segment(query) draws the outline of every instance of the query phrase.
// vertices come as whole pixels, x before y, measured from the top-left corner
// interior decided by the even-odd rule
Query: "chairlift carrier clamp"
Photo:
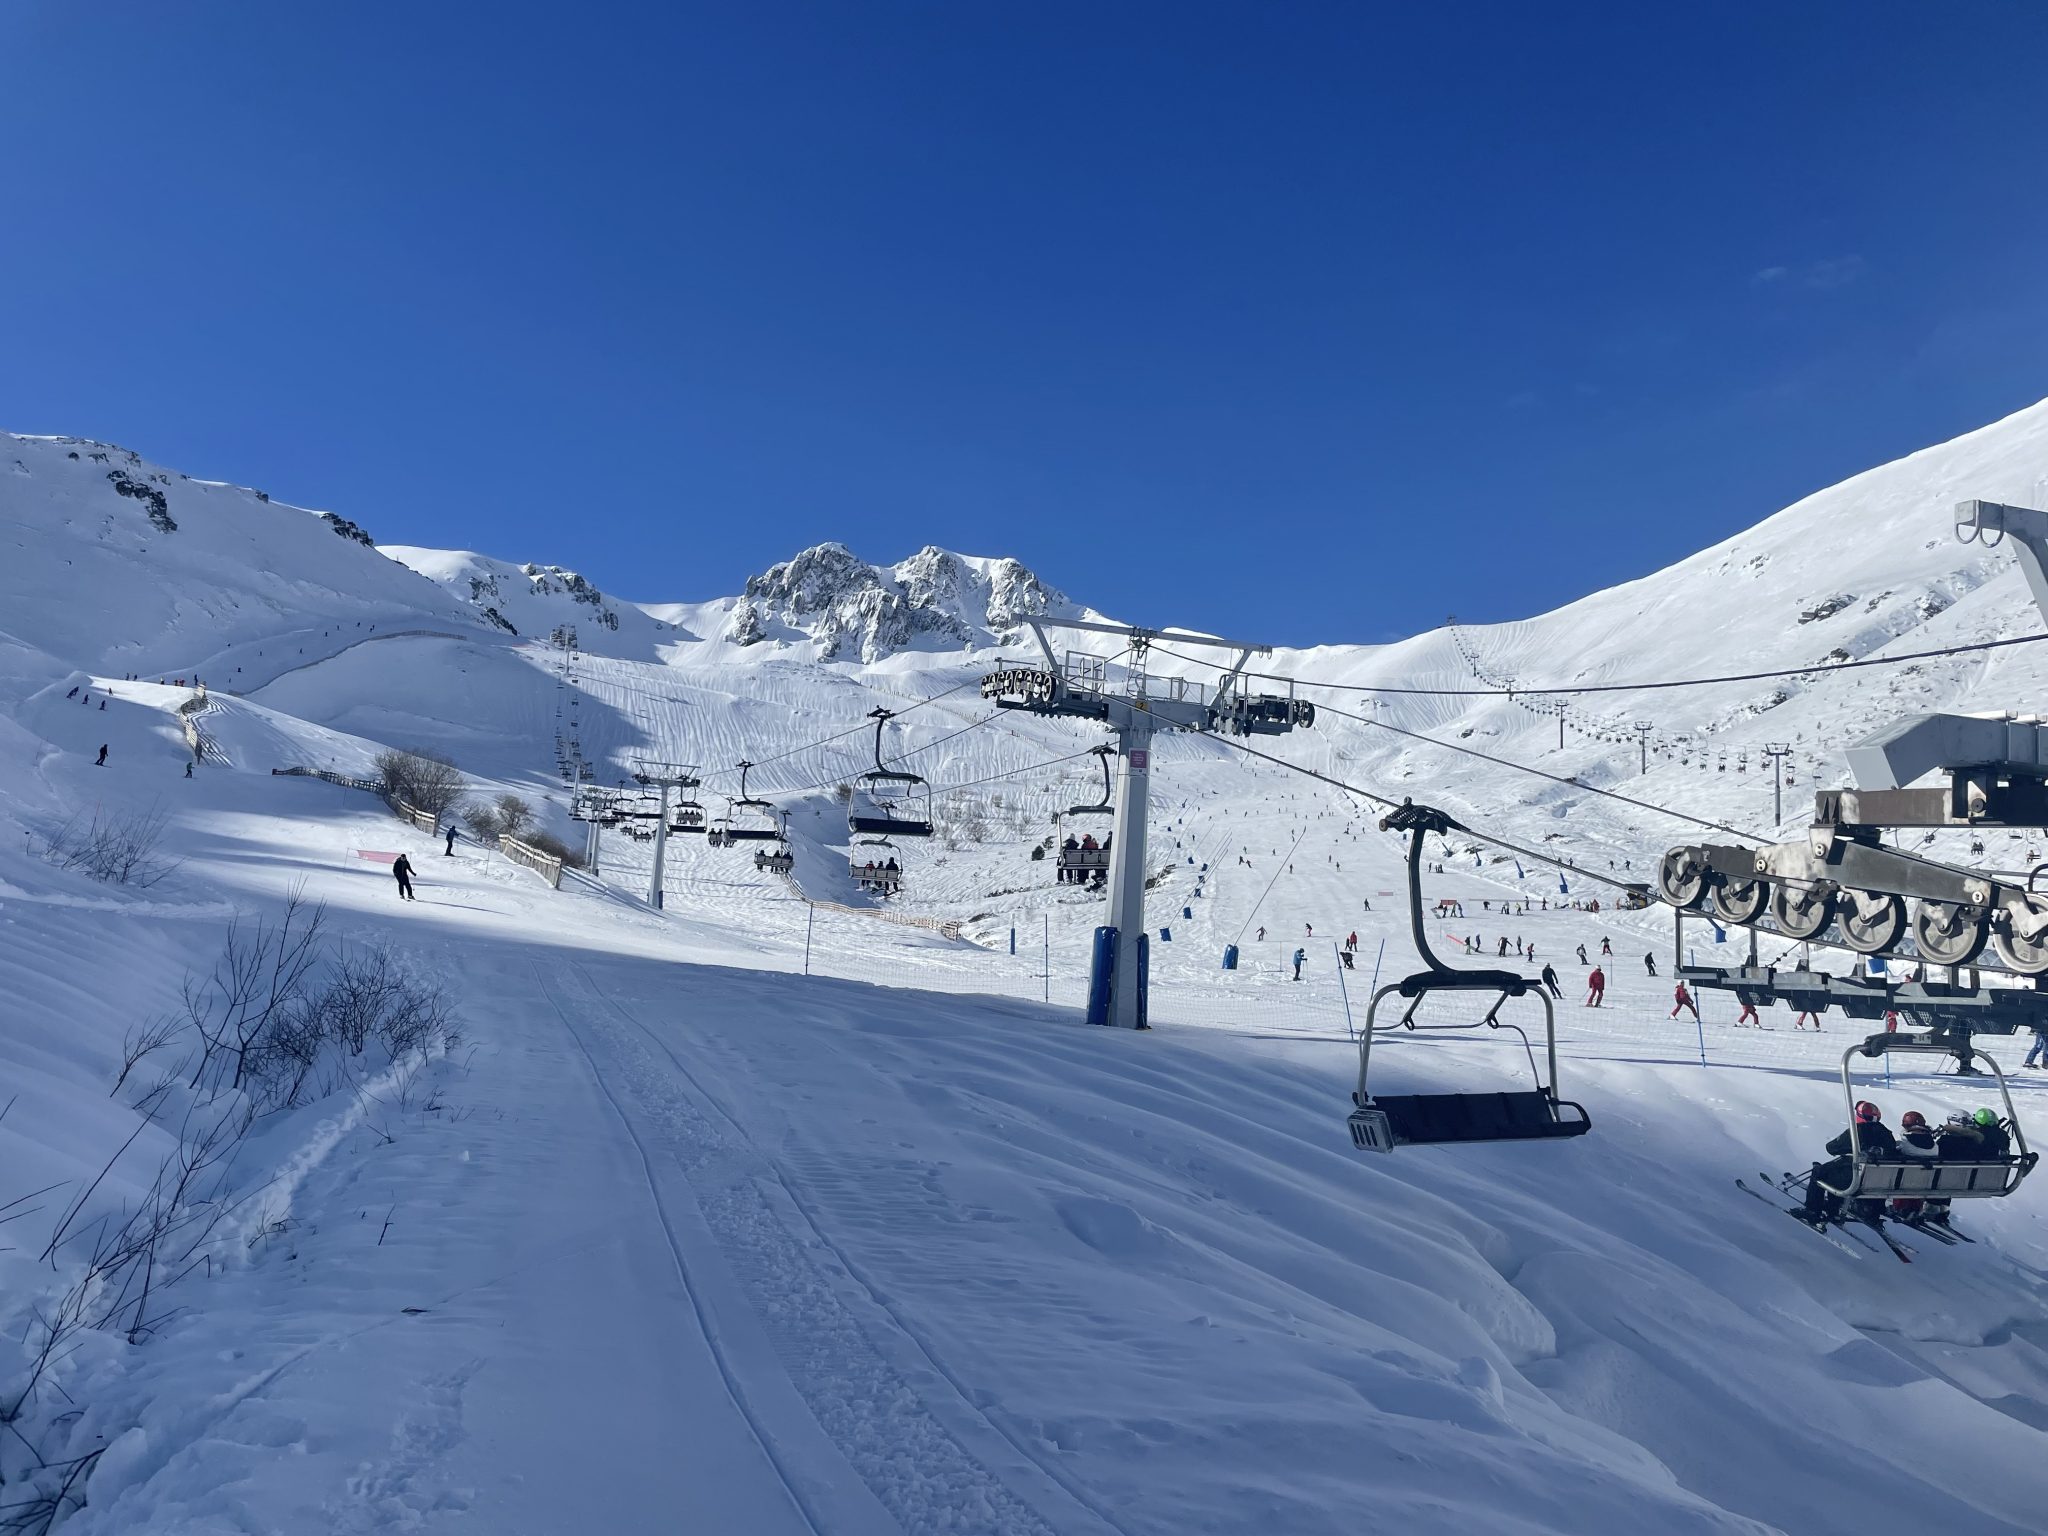
[[[1427,968],[1375,991],[1360,1038],[1359,1074],[1349,1126],[1356,1147],[1388,1153],[1398,1146],[1567,1138],[1588,1132],[1591,1118],[1580,1104],[1558,1099],[1555,1015],[1550,996],[1537,981],[1508,970],[1455,970],[1441,963],[1430,946],[1424,921],[1420,876],[1425,834],[1467,829],[1444,812],[1408,801],[1380,821],[1381,829],[1409,832],[1408,871],[1409,914],[1417,952]],[[1542,1005],[1545,1020],[1547,1083],[1539,1077],[1536,1089],[1518,1092],[1414,1094],[1374,1097],[1369,1090],[1370,1060],[1378,1012],[1384,1000],[1395,995],[1409,1002],[1395,1028],[1509,1028],[1520,1034],[1534,1075],[1535,1054],[1520,1026],[1502,1025],[1497,1015],[1507,1000],[1533,994]],[[1418,1026],[1413,1019],[1423,999],[1437,991],[1488,991],[1500,994],[1477,1025]]]

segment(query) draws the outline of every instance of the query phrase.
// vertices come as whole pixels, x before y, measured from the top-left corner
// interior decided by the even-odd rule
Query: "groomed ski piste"
[[[0,478],[0,1056],[1,1300],[13,1413],[0,1505],[60,1495],[61,1531],[1353,1532],[1841,1532],[1931,1527],[2038,1532],[2048,1416],[2048,1188],[1957,1207],[1968,1245],[1903,1234],[1915,1261],[1834,1245],[1758,1206],[1734,1182],[1805,1169],[1843,1125],[1840,1053],[1870,1027],[1828,1014],[1817,1033],[1768,1008],[1759,1031],[1710,993],[1700,1025],[1671,1013],[1669,911],[1617,912],[1596,874],[1638,877],[1686,830],[1645,805],[1773,832],[1765,743],[1793,745],[1786,829],[1843,773],[1843,744],[1909,708],[2012,709],[2045,697],[2048,657],[2035,645],[1791,679],[1573,698],[1563,747],[1545,702],[1482,691],[1750,673],[1973,644],[2039,629],[2007,552],[1955,546],[1945,511],[1959,497],[2037,498],[2048,470],[2048,406],[1823,492],[1684,564],[1522,624],[1449,628],[1396,645],[1275,653],[1255,668],[1323,684],[1482,690],[1471,697],[1318,691],[1316,728],[1248,745],[1162,736],[1153,765],[1150,1033],[1087,1028],[1078,1008],[1101,897],[1053,882],[1050,811],[1094,798],[1097,730],[990,709],[976,687],[996,657],[1030,658],[1015,632],[822,649],[784,608],[754,645],[730,638],[739,601],[644,607],[515,584],[476,557],[401,552],[422,577],[295,508],[130,462],[131,483],[162,487],[175,533],[105,483],[123,452],[65,439],[5,439]],[[446,989],[460,1036],[260,1118],[236,1153],[218,1213],[141,1328],[82,1326],[32,1381],[30,1359],[103,1230],[144,1201],[183,1124],[134,1105],[166,1059],[122,1075],[124,1042],[215,966],[230,924],[277,923],[292,896],[325,906],[329,940]],[[1344,1131],[1368,990],[1416,966],[1402,908],[1403,847],[1365,800],[1282,764],[1456,817],[1578,865],[1560,872],[1447,838],[1425,892],[1464,905],[1431,933],[1449,963],[1559,969],[1561,1089],[1594,1117],[1576,1141],[1357,1152]],[[791,814],[793,885],[695,837],[670,839],[662,908],[646,903],[650,845],[606,831],[598,875],[548,883],[470,838],[444,849],[365,792],[274,768],[367,776],[386,746],[445,751],[479,795],[518,792],[579,849],[554,744],[572,714],[582,752],[620,777],[639,759],[700,763],[714,817],[751,759],[751,787]],[[884,704],[903,760],[933,785],[945,834],[900,850],[906,889],[881,902],[855,888],[839,787],[870,764],[867,711]],[[1518,1041],[1481,1032],[1380,1042],[1374,1078],[1407,1092],[1528,1087]],[[70,817],[162,812],[164,877],[142,888],[56,867],[41,852]],[[1888,1119],[1977,1107],[1979,1085],[1906,1074],[1858,1080]],[[2024,1119],[2048,1107],[2019,1041],[1990,1037]],[[2024,869],[2041,855],[1999,832],[1981,857],[1943,833],[1943,857]],[[207,680],[195,774],[179,717]],[[1581,943],[1609,978],[1604,1007],[1587,1008]],[[418,900],[398,901],[390,857],[415,866]],[[550,628],[578,629],[572,683]],[[504,589],[479,617],[479,569]],[[1645,773],[1634,721],[1655,723]]]

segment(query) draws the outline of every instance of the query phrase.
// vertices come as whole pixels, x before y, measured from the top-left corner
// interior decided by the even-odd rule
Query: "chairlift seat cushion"
[[[1580,1135],[1590,1129],[1590,1119],[1575,1105],[1558,1103],[1539,1090],[1511,1092],[1376,1096],[1368,1107],[1385,1114],[1394,1145],[1552,1139]],[[1560,1109],[1573,1110],[1575,1117],[1560,1116]]]

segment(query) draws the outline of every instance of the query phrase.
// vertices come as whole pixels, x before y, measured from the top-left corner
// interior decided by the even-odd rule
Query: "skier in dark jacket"
[[[102,744],[99,749],[95,765],[103,767],[107,759],[109,748],[107,744]]]
[[[1854,1106],[1855,1126],[1832,1139],[1825,1147],[1832,1161],[1814,1164],[1806,1187],[1804,1215],[1815,1224],[1842,1219],[1844,1201],[1823,1184],[1845,1185],[1852,1176],[1857,1162],[1852,1150],[1859,1148],[1865,1161],[1896,1160],[1899,1155],[1898,1143],[1889,1128],[1882,1123],[1880,1109],[1871,1101],[1859,1101]]]
[[[1540,978],[1543,985],[1549,992],[1553,999],[1561,1000],[1562,993],[1559,979],[1552,965],[1546,963],[1542,969]]]
[[[445,837],[444,856],[452,857],[453,847],[457,834],[456,828],[452,825],[446,830]]]
[[[415,899],[411,883],[412,867],[407,856],[401,853],[393,865],[393,872],[402,899]]]
[[[1646,952],[1645,957],[1646,970],[1649,976],[1654,977],[1658,975],[1654,952]]]

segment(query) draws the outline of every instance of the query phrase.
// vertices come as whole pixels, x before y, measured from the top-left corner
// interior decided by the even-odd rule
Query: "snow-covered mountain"
[[[1796,1167],[1841,1125],[1841,1029],[1739,1028],[1718,996],[1681,1029],[1639,955],[1671,943],[1662,915],[1568,910],[1555,871],[1461,849],[1431,878],[1487,940],[1525,936],[1573,982],[1573,946],[1614,943],[1608,1008],[1563,1010],[1562,1072],[1596,1128],[1572,1144],[1355,1154],[1343,1132],[1364,990],[1413,966],[1398,848],[1349,795],[1198,736],[1157,740],[1150,879],[1153,1035],[1115,1038],[1073,1026],[1101,901],[1048,877],[1050,813],[1094,797],[1093,727],[989,709],[972,684],[1030,612],[1085,613],[1016,562],[925,551],[887,567],[820,545],[721,599],[628,603],[555,566],[365,542],[360,527],[71,439],[0,438],[0,1163],[1,1384],[18,1383],[62,1297],[93,1294],[82,1241],[36,1257],[78,1197],[86,1229],[144,1206],[183,1132],[149,1107],[189,1079],[176,1050],[133,1060],[146,1021],[180,1017],[184,985],[299,894],[324,904],[340,939],[446,983],[462,1010],[462,1055],[311,1086],[233,1161],[219,1239],[189,1253],[145,1337],[85,1325],[0,1452],[17,1505],[77,1470],[78,1531],[661,1528],[687,1507],[721,1530],[1327,1532],[1355,1530],[1362,1510],[1417,1536],[2036,1530],[2048,1367],[2039,1303],[2048,1233],[2034,1189],[1965,1214],[1972,1245],[1924,1248],[1914,1264],[1833,1248],[1732,1187],[1755,1169]],[[1368,690],[1627,683],[1785,667],[2039,630],[2008,551],[1953,542],[1952,500],[2038,498],[2048,473],[2048,404],[1835,486],[1676,566],[1530,619],[1263,659],[1321,706],[1316,728],[1257,745],[1356,786],[1422,798],[1586,867],[1646,861],[1686,832],[1656,806],[1758,827],[1773,811],[1763,743],[1794,743],[1787,824],[1851,739],[1906,708],[2020,708],[2048,696],[2048,646],[1799,678],[1569,698],[1561,743],[1554,700]],[[447,753],[479,796],[521,795],[545,829],[576,839],[554,743],[571,732],[608,780],[650,757],[699,764],[712,817],[747,783],[788,818],[798,890],[706,838],[672,838],[657,911],[647,845],[607,833],[599,879],[552,887],[483,846],[430,840],[360,791],[273,768],[366,773],[387,744]],[[938,835],[900,848],[907,890],[884,912],[855,887],[842,786],[871,764],[873,707],[896,709],[881,750],[930,780]],[[1402,1092],[1527,1087],[1521,1050],[1475,1030],[1387,1042],[1373,1069]],[[38,851],[99,815],[160,816],[172,872],[146,890],[97,882]],[[1902,1071],[1858,1081],[1887,1111],[1970,1109],[1979,1087]],[[189,692],[154,677],[206,674],[205,761],[186,777]],[[1349,984],[1326,940],[1356,927],[1362,944]],[[403,851],[423,889],[402,904],[387,870]],[[573,669],[546,641],[563,624],[579,632]],[[1226,612],[1156,616],[1234,633]],[[1621,785],[1639,806],[1587,797],[1580,785]],[[1158,646],[1151,667],[1209,675]],[[2015,1072],[2028,1115],[2048,1091]]]

